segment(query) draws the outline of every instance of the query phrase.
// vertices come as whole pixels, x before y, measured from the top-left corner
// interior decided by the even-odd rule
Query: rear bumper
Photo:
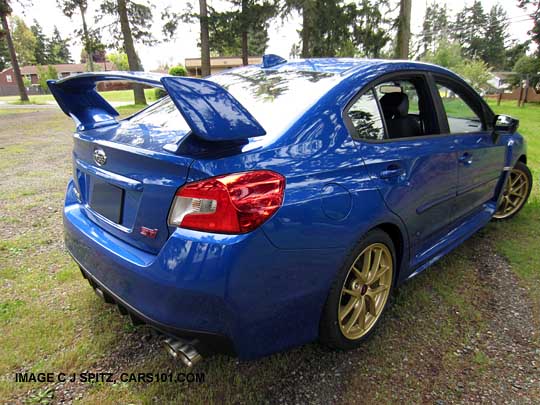
[[[156,256],[128,244],[105,231],[89,219],[75,197],[69,182],[64,210],[64,230],[66,247],[92,284],[101,288],[110,299],[140,320],[167,334],[183,338],[197,338],[208,350],[235,354],[242,358],[255,358],[317,339],[320,315],[332,280],[345,252],[338,249],[282,250],[274,247],[261,230],[243,235],[218,235],[179,229],[172,234]]]
[[[216,334],[199,331],[181,329],[168,325],[164,324],[149,317],[132,306],[110,290],[102,283],[93,276],[78,263],[83,277],[88,280],[89,284],[95,289],[99,289],[103,294],[103,298],[106,303],[116,305],[122,315],[128,315],[134,325],[145,325],[154,329],[167,336],[184,339],[188,340],[201,354],[206,355],[215,352],[232,355],[236,355],[232,342],[228,337]]]

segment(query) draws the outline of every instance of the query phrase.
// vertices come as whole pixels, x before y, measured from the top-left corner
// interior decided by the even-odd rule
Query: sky
[[[145,70],[153,70],[166,63],[171,65],[184,62],[185,58],[200,56],[197,44],[199,33],[198,24],[181,24],[176,37],[172,40],[151,46],[137,44],[136,48]],[[64,38],[72,38],[70,49],[75,62],[79,62],[82,45],[78,39],[74,37],[74,30],[81,26],[79,14],[70,19],[64,16],[56,4],[56,0],[32,0],[33,5],[24,7],[17,3],[13,4],[14,14],[21,16],[30,26],[35,18],[42,26],[46,35],[51,35],[55,24]],[[274,53],[288,58],[292,45],[299,42],[300,19],[298,15],[294,15],[284,21],[277,19],[271,23],[269,34],[269,41],[266,53]],[[523,10],[517,7],[517,0],[481,0],[485,10],[489,10],[493,5],[499,3],[506,9],[509,19],[509,33],[512,38],[522,41],[528,38],[527,31],[532,27],[532,23]],[[155,6],[153,32],[156,39],[164,39],[161,30],[161,11],[168,7],[174,10],[183,9],[186,0],[149,0]],[[411,26],[413,34],[421,32],[421,27],[426,7],[427,0],[412,0],[412,9]],[[467,4],[471,4],[473,0],[438,0],[439,4],[446,4],[452,14],[461,9]],[[90,25],[99,25],[94,22],[95,13],[99,0],[94,1],[90,0],[88,21]],[[219,10],[227,6],[223,0],[208,0],[208,4]],[[108,32],[104,31],[103,38],[106,43]]]

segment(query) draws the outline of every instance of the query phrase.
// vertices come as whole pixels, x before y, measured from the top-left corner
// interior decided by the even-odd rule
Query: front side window
[[[6,75],[6,81],[9,83],[11,83],[13,80],[11,75]]]
[[[373,91],[369,91],[357,99],[350,108],[347,113],[351,121],[354,128],[354,133],[353,137],[356,139],[381,140],[385,139],[385,134],[383,122],[380,114],[378,105],[375,97]]]
[[[469,133],[482,131],[483,126],[480,116],[471,107],[464,97],[463,97],[454,90],[442,84],[437,83],[437,89],[442,101],[443,106],[446,114],[450,133]]]

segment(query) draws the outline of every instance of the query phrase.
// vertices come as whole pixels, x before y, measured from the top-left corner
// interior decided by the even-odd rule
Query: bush
[[[174,66],[169,69],[169,74],[175,76],[185,76],[187,75],[187,71],[185,67],[182,65],[176,65],[178,66]]]

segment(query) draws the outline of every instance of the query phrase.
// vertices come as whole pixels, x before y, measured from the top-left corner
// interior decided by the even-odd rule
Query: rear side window
[[[383,140],[385,137],[385,132],[383,122],[379,110],[378,103],[374,95],[373,91],[369,91],[357,99],[349,109],[347,113],[351,121],[354,128],[354,138],[358,139],[379,140]]]

